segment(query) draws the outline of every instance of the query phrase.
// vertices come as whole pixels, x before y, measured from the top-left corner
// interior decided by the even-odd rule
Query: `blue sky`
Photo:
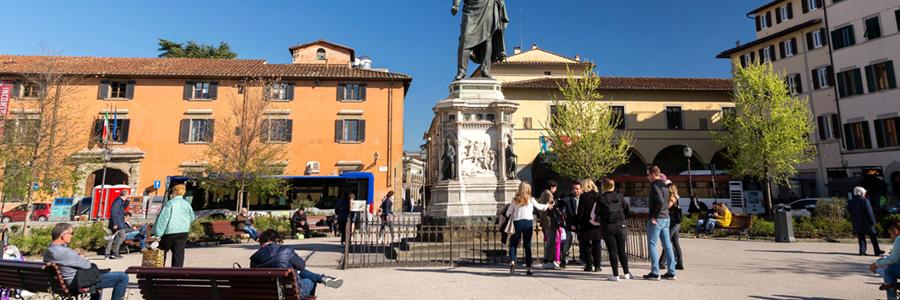
[[[6,27],[0,49],[3,54],[40,54],[48,50],[65,55],[92,56],[150,57],[157,56],[157,37],[178,41],[193,40],[203,43],[228,42],[240,58],[266,59],[271,63],[287,63],[290,59],[287,46],[323,38],[355,48],[358,54],[372,57],[376,66],[411,75],[414,79],[406,100],[404,150],[416,150],[431,119],[433,104],[446,96],[446,89],[454,74],[458,33],[460,19],[449,14],[450,0],[401,0],[385,1],[363,0],[225,1],[95,1],[91,0],[69,1],[28,0],[5,3],[1,9]],[[511,21],[507,33],[507,48],[510,52],[514,46],[537,43],[539,47],[569,56],[579,55],[596,63],[599,74],[615,76],[729,77],[729,62],[714,57],[720,51],[733,46],[736,40],[749,41],[754,37],[753,23],[744,14],[769,0],[616,1],[612,0],[506,0]]]

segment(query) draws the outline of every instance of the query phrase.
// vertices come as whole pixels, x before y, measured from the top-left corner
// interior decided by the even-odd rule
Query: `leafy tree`
[[[725,131],[714,132],[717,142],[725,148],[725,152],[734,162],[733,172],[740,176],[761,180],[765,184],[764,203],[767,213],[771,213],[771,183],[789,184],[789,179],[796,174],[798,164],[811,161],[815,153],[815,148],[810,141],[810,135],[813,130],[812,115],[807,99],[792,96],[788,89],[783,75],[775,72],[772,65],[768,63],[751,65],[746,68],[734,61],[734,98],[736,114],[732,116],[725,116],[722,121]]]
[[[619,166],[628,162],[629,150],[633,144],[633,136],[630,132],[616,129],[623,117],[611,110],[609,101],[602,101],[603,97],[599,92],[601,78],[594,73],[592,66],[585,69],[582,74],[576,75],[570,71],[564,84],[560,84],[559,90],[564,99],[554,99],[553,104],[556,108],[556,114],[551,116],[551,125],[544,124],[548,134],[548,138],[552,146],[553,156],[550,161],[551,168],[563,176],[576,179],[589,178],[596,179],[611,173]]]
[[[199,44],[194,41],[188,41],[186,44],[182,43],[178,43],[164,39],[159,39],[159,48],[158,50],[162,52],[159,56],[161,58],[208,58],[233,59],[237,57],[237,54],[231,51],[229,44],[222,42],[216,47],[211,45]]]

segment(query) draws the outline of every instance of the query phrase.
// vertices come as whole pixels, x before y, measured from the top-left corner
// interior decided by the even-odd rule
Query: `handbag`
[[[513,214],[514,216],[518,207],[513,205],[514,209],[510,216],[507,216],[507,220],[506,225],[504,229],[504,232],[510,235],[515,234],[515,229],[514,222],[511,218]]]
[[[164,267],[165,261],[164,251],[159,249],[152,248],[148,248],[141,251],[142,255],[142,260],[141,267],[153,267],[160,268]]]

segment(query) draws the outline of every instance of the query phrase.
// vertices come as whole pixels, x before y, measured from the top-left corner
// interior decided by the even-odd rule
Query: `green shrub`
[[[684,215],[684,216],[681,223],[680,232],[683,233],[692,234],[697,223],[698,217],[698,216],[694,214],[695,215]]]
[[[830,220],[838,220],[846,218],[847,204],[847,200],[840,198],[825,198],[819,200],[816,205],[814,212],[814,217],[819,217]]]
[[[755,215],[751,217],[752,219],[750,228],[748,230],[748,235],[752,236],[761,237],[771,237],[775,235],[775,223]]]
[[[254,226],[261,234],[264,230],[273,229],[277,231],[285,236],[289,235],[291,231],[289,218],[285,217],[279,217],[273,216],[261,215],[254,218]]]
[[[77,226],[73,233],[72,242],[69,246],[74,249],[82,249],[86,251],[93,251],[105,249],[107,241],[103,238],[107,235],[107,227],[106,223],[99,222],[95,222],[85,226]]]
[[[202,223],[213,221],[215,219],[208,217],[198,218],[194,220],[191,224],[188,238],[188,242],[194,243],[203,242],[209,241]]]
[[[106,246],[106,242],[104,238],[106,234],[106,223],[100,222],[89,223],[82,226],[75,226],[70,247],[74,249],[79,249],[89,252],[101,250]],[[51,232],[53,227],[32,227],[29,236],[22,236],[21,232],[10,235],[10,244],[16,246],[23,255],[32,256],[42,255],[52,241]]]
[[[800,217],[795,219],[794,233],[796,238],[824,238],[835,239],[852,237],[852,225],[849,220],[842,218],[834,220],[816,216],[818,217]]]

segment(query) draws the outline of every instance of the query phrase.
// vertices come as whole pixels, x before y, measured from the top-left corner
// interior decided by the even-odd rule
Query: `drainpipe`
[[[823,0],[823,12],[826,30],[825,39],[828,39],[828,48],[829,60],[832,70],[837,70],[833,52],[833,41],[830,39],[831,35],[831,27],[829,23],[828,12],[828,5],[825,5]],[[840,124],[838,124],[838,130],[843,130],[843,120],[838,95],[837,82],[834,72],[831,76],[834,83],[832,87],[835,100],[836,111]],[[846,167],[843,162],[844,162],[843,139],[845,139],[847,133],[841,133],[841,138],[839,142],[839,157],[841,164],[845,169],[846,173]],[[826,171],[826,180],[827,178],[827,169]],[[826,184],[826,190],[827,188],[827,182]]]

